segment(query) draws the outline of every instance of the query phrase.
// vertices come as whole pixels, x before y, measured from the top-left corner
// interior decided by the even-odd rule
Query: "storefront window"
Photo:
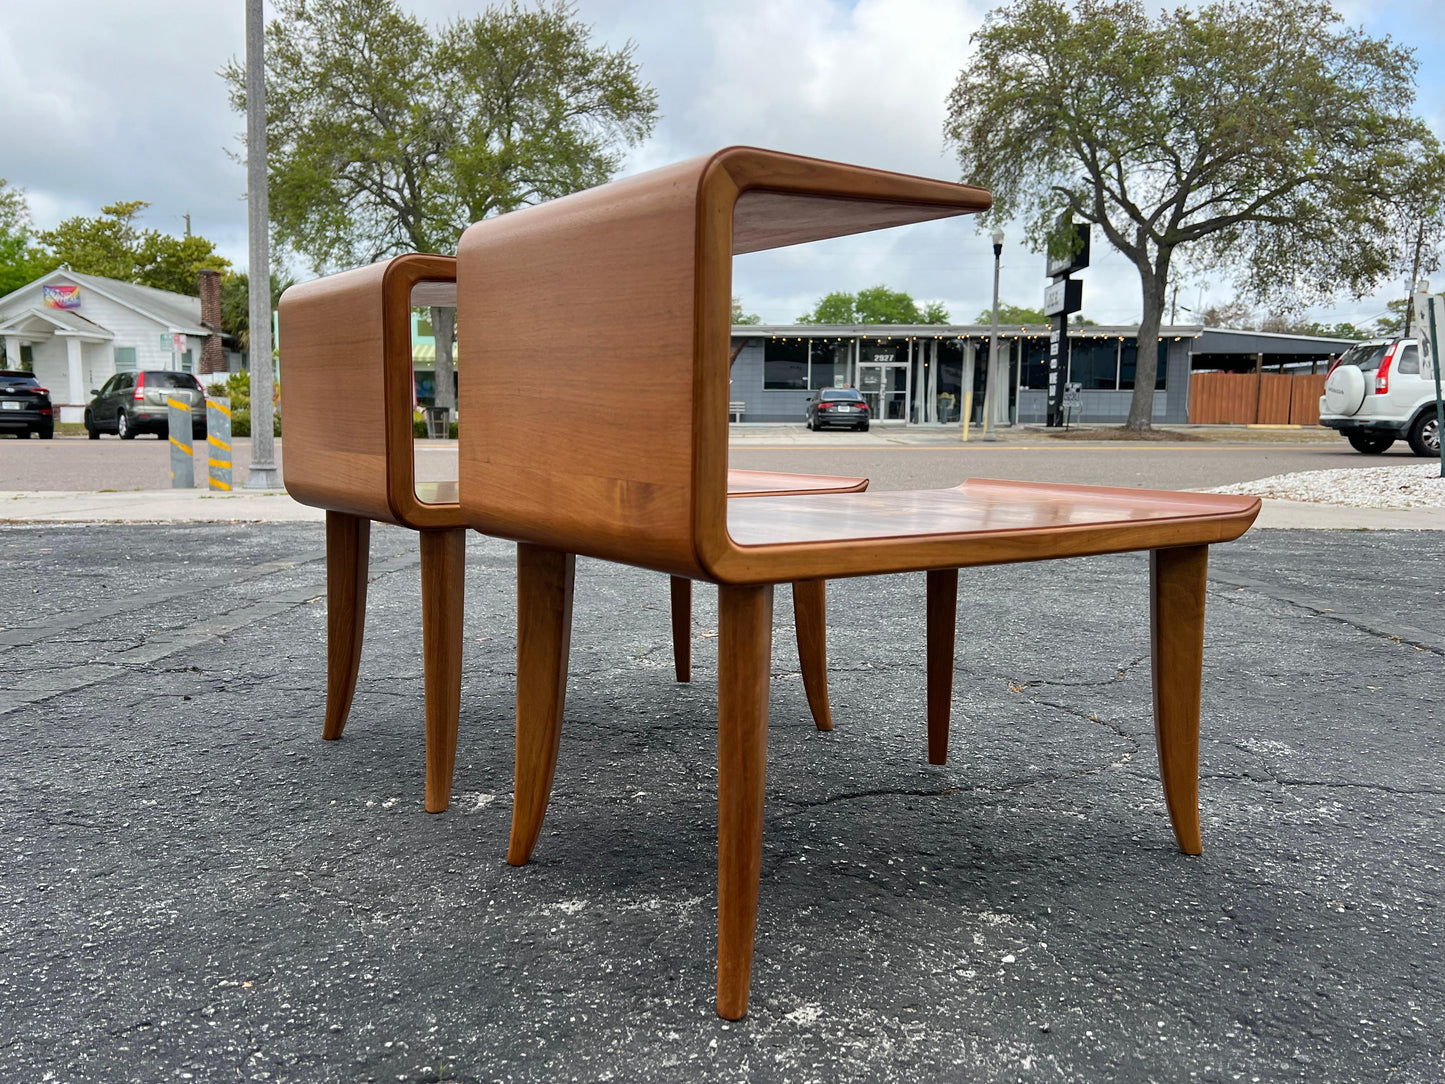
[[[1021,386],[1026,389],[1046,390],[1048,383],[1048,365],[1049,343],[1047,339],[1030,339],[1025,341],[1021,378]]]
[[[1127,341],[1123,344],[1121,352],[1119,389],[1130,390],[1134,389],[1137,360],[1137,343]],[[1158,363],[1155,384],[1156,390],[1166,388],[1167,346],[1162,340],[1158,346]]]
[[[848,370],[848,361],[851,354],[851,344],[846,342],[832,342],[825,340],[812,340],[808,387],[815,390],[834,387],[845,381]]]
[[[954,340],[940,340],[937,345],[936,406],[937,421],[944,423],[956,422],[961,418],[962,402],[963,345]]]
[[[802,390],[809,388],[808,373],[808,344],[806,340],[784,340],[768,339],[764,345],[764,388],[768,390]]]
[[[1084,390],[1114,390],[1116,386],[1118,361],[1118,339],[1081,338],[1073,341],[1069,373],[1069,382],[1080,384]]]

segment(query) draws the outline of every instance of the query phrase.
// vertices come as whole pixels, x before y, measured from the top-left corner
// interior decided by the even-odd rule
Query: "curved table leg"
[[[833,727],[828,696],[826,609],[826,581],[822,580],[795,581],[792,585],[795,626],[801,674],[810,710],[818,730],[831,731]]]
[[[955,655],[958,569],[928,570],[926,611],[927,633],[927,713],[928,759],[930,764],[941,765],[946,764],[949,739],[953,674]]]
[[[370,520],[341,512],[326,511],[327,628],[327,692],[322,737],[328,740],[339,739],[342,735],[355,692],[363,637],[368,576]]]
[[[434,813],[444,811],[449,806],[455,758],[459,713],[465,579],[465,528],[422,531],[420,537],[425,720],[426,732],[426,811]]]
[[[671,620],[676,682],[689,683],[691,679],[691,631],[692,609],[692,581],[686,577],[671,576],[670,583]]]
[[[1205,600],[1208,546],[1198,546],[1150,551],[1151,643],[1154,719],[1161,778],[1173,829],[1181,851],[1198,856],[1202,851],[1198,798],[1198,766]]]
[[[523,865],[530,859],[543,822],[553,782],[561,732],[570,645],[576,555],[524,543],[518,545],[518,653],[515,784],[513,819],[507,861],[513,865]]]
[[[719,587],[719,673],[718,792],[719,800],[717,1013],[726,1019],[740,1019],[747,1010],[757,913],[762,846],[773,589],[769,586]]]

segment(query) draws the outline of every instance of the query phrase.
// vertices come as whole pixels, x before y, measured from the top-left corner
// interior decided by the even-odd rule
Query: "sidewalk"
[[[323,511],[296,503],[283,491],[236,491],[229,494],[214,494],[201,490],[167,490],[116,492],[80,492],[58,491],[26,492],[0,491],[0,523],[90,522],[99,523],[260,522],[300,522],[325,520]],[[1445,531],[1445,509],[1381,510],[1267,499],[1256,528],[1319,530],[1404,530]],[[864,438],[872,434],[848,434]]]
[[[800,422],[776,423],[732,423],[729,427],[729,445],[736,447],[775,446],[804,446],[809,448],[891,446],[956,446],[963,443],[959,425],[934,426],[874,424],[867,433],[845,430],[810,431]],[[1154,425],[1153,431],[1178,441],[1238,444],[1329,444],[1343,441],[1337,432],[1319,427],[1196,425]],[[1071,443],[1121,443],[1114,435],[1119,425],[1078,424],[1065,431],[1034,424],[994,428],[993,435],[998,443],[1064,447]],[[971,426],[968,444],[984,443],[982,426]]]

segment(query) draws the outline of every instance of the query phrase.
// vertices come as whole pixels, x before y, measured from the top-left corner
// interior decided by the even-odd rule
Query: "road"
[[[731,464],[743,468],[868,476],[882,490],[953,486],[969,476],[1149,488],[1204,488],[1297,471],[1363,467],[1414,461],[1403,442],[1383,456],[1361,456],[1342,441],[1305,430],[1296,437],[1271,432],[1272,440],[1128,443],[1124,442],[1060,441],[1034,433],[1014,433],[994,445],[975,441],[963,446],[942,435],[913,433],[861,444],[852,434],[807,434],[798,426],[796,433],[789,429],[741,434],[731,449]],[[161,489],[169,487],[168,444],[148,437],[125,443],[113,439],[56,438],[52,441],[0,439],[0,491]],[[423,481],[455,477],[455,444],[423,444],[418,449],[418,475]],[[250,461],[249,440],[236,440],[234,450],[238,483]],[[277,441],[277,459],[281,461],[284,441]]]

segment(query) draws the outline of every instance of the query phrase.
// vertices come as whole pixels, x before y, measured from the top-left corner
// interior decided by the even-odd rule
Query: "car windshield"
[[[28,374],[0,374],[0,387],[33,387],[38,385],[38,379]]]
[[[857,401],[862,398],[860,393],[855,390],[826,390],[821,393],[820,398],[824,401]]]
[[[1389,344],[1385,343],[1377,344],[1361,344],[1351,348],[1342,356],[1338,364],[1342,366],[1353,366],[1365,371],[1373,371],[1378,370]]]
[[[151,387],[168,388],[182,388],[190,390],[197,390],[200,386],[196,378],[188,374],[170,371],[146,372],[146,384]]]

